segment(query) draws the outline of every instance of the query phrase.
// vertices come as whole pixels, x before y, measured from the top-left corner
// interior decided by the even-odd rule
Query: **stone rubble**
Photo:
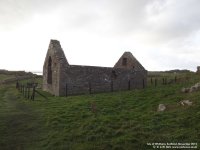
[[[180,104],[183,106],[187,105],[185,106],[191,106],[193,103],[189,100],[184,100],[180,101]]]
[[[198,83],[197,83],[189,88],[182,88],[181,91],[183,93],[190,93],[200,90],[200,82]]]
[[[157,111],[160,112],[165,111],[166,110],[166,106],[163,104],[159,104]]]

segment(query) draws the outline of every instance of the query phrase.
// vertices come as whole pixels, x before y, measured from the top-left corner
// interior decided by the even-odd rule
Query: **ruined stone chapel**
[[[143,88],[147,85],[147,72],[143,66],[139,62],[130,52],[124,52],[124,53],[113,67],[102,67],[92,66],[70,65],[68,62],[62,49],[59,41],[55,40],[51,40],[49,46],[44,63],[43,68],[43,90],[51,93],[56,96],[63,96],[81,94],[105,92],[109,92],[116,91]]]

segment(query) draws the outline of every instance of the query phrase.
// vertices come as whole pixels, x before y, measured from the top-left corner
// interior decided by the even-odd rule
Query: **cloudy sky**
[[[1,43],[0,50],[0,69],[17,70],[36,70],[41,71],[48,47],[50,39],[55,39],[59,40],[67,58],[69,63],[78,65],[113,66],[124,51],[130,51],[142,64],[148,70],[158,70],[185,69],[196,70],[196,66],[200,64],[200,0],[0,0],[0,39]]]

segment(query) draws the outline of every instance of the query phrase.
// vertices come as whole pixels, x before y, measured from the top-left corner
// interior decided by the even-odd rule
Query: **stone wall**
[[[63,51],[61,47],[60,42],[56,40],[51,40],[49,46],[47,54],[45,60],[43,68],[43,90],[51,93],[57,96],[59,96],[61,91],[62,94],[62,88],[63,88],[60,84],[63,82],[65,82],[65,68],[69,65],[67,61]]]
[[[146,69],[140,64],[140,63],[132,54],[131,52],[124,52],[123,55],[122,55],[114,66],[114,68],[119,68],[128,69],[132,69],[132,70],[134,69],[136,71],[142,71]]]
[[[138,88],[143,88],[147,83],[146,79],[147,77],[147,72],[143,71],[136,71],[127,69],[113,68],[104,67],[86,66],[82,66],[70,65],[70,66],[66,68],[66,83],[63,82],[62,87],[62,89],[66,89],[60,94],[63,96],[67,94],[70,95],[78,94],[91,93],[107,92],[124,90],[128,90]]]

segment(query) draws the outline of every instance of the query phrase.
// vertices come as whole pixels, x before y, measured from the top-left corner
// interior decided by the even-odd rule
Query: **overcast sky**
[[[185,69],[196,70],[196,66],[200,65],[200,0],[0,0],[0,64],[0,69],[17,70],[42,70],[43,65],[50,39],[55,39],[59,40],[69,63],[79,65],[91,65],[112,67],[117,61],[124,51],[130,51],[141,63],[147,70],[158,70]]]

